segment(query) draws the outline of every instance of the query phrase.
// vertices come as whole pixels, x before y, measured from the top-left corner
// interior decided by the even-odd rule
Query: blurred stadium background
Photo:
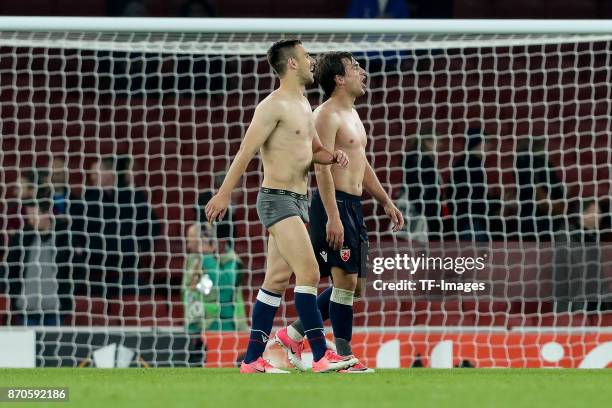
[[[40,33],[7,31],[0,20],[0,104],[1,160],[0,224],[3,260],[0,285],[0,336],[11,351],[19,344],[24,353],[1,352],[0,366],[193,366],[232,367],[245,349],[250,307],[263,280],[265,261],[265,234],[253,206],[261,177],[256,159],[232,199],[232,218],[204,236],[215,242],[217,280],[219,298],[206,300],[210,308],[202,335],[184,322],[191,305],[185,283],[188,227],[199,219],[201,207],[232,160],[257,103],[276,86],[262,47],[278,38],[279,34],[235,35],[160,33]],[[370,90],[356,106],[370,136],[368,155],[382,182],[413,219],[412,230],[394,237],[380,209],[367,197],[365,209],[372,248],[419,248],[425,242],[456,242],[461,214],[453,209],[453,164],[465,154],[469,129],[490,141],[485,160],[475,174],[486,172],[486,195],[467,197],[486,206],[483,231],[488,242],[500,248],[499,268],[487,269],[486,279],[516,283],[515,291],[481,297],[382,297],[371,294],[355,305],[355,348],[371,366],[387,367],[475,365],[481,367],[605,367],[612,364],[612,334],[609,200],[612,159],[610,32],[586,39],[570,32],[556,37],[536,36],[409,35],[390,37],[370,33],[364,40],[374,45],[363,50],[364,37],[309,34],[301,38],[316,54],[333,45],[352,49],[369,72]],[[235,1],[99,1],[77,2],[56,0],[1,3],[0,16],[253,17],[339,18],[360,16],[367,2]],[[396,10],[401,18],[612,18],[612,7],[608,1],[444,1],[406,1]],[[26,250],[32,243],[26,238],[28,208],[44,194],[54,195],[54,218],[66,221],[69,252],[55,271],[52,317],[24,307],[23,294],[37,291]],[[579,232],[578,251],[561,263],[569,264],[568,287],[581,286],[581,299],[557,299],[555,234]],[[115,197],[105,204],[95,185],[110,174],[116,195],[123,190],[125,200]],[[289,290],[275,322],[280,327],[296,317]],[[426,169],[418,140],[435,139],[434,164]],[[595,229],[581,222],[593,202],[598,209]],[[321,102],[321,92],[313,88],[307,92],[313,107]],[[415,173],[407,160],[412,157],[424,171]],[[418,213],[435,203],[435,216]],[[426,198],[426,187],[434,187],[435,199]],[[220,43],[229,47],[220,52],[212,47]],[[194,53],[180,49],[181,45],[197,48]],[[33,331],[17,330],[29,322]],[[392,41],[405,45],[393,50]],[[432,183],[426,173],[436,173]]]

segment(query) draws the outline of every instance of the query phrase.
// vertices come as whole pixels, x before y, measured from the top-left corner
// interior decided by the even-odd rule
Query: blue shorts
[[[318,262],[321,276],[331,276],[331,267],[337,267],[343,270],[348,274],[356,274],[360,277],[366,277],[369,246],[367,232],[365,225],[362,206],[360,197],[336,190],[336,201],[341,221],[344,228],[344,241],[341,250],[334,250],[329,247],[326,237],[327,216],[319,193],[317,190],[313,195],[310,210],[310,224],[309,232],[314,251]]]

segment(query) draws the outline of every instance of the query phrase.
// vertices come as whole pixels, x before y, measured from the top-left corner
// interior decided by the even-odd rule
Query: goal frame
[[[506,20],[488,19],[457,19],[453,20],[433,19],[416,20],[412,19],[324,19],[320,18],[308,19],[286,18],[123,18],[93,17],[43,17],[9,16],[0,18],[0,31],[54,32],[58,31],[103,32],[156,32],[179,33],[300,33],[305,34],[366,33],[460,34],[612,34],[612,20],[565,20],[511,19]]]

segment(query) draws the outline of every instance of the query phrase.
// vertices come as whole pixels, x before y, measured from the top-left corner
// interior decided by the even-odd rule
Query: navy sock
[[[330,318],[330,299],[332,292],[333,287],[330,286],[320,294],[317,298],[317,305],[321,314],[322,320],[325,321]]]
[[[322,320],[324,322],[329,319],[329,311],[330,299],[332,291],[332,287],[329,287],[320,294],[317,298],[317,305],[319,310],[321,314]],[[304,337],[304,328],[302,323],[299,318],[290,325],[300,334]]]
[[[257,295],[257,300],[253,308],[252,317],[252,326],[247,351],[244,360],[246,363],[250,363],[258,359],[263,354],[272,328],[275,315],[281,300],[281,296],[268,291],[262,288]]]
[[[295,303],[297,311],[312,350],[314,361],[318,361],[324,356],[327,349],[326,341],[324,336],[323,327],[323,323],[319,309],[317,307],[316,288],[309,286],[295,286]]]
[[[353,307],[353,292],[348,290],[333,288],[330,300],[329,307],[330,318],[336,343],[337,353],[343,356],[352,355],[352,351],[350,346],[350,342],[352,337]]]

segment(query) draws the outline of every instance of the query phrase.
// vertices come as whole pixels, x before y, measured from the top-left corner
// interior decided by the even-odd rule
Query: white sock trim
[[[352,306],[353,302],[354,292],[352,291],[337,288],[333,287],[330,301],[348,306]]]
[[[279,307],[281,302],[281,297],[279,296],[273,296],[266,293],[259,289],[258,294],[256,299],[261,302],[274,307]]]
[[[322,327],[318,328],[314,328],[307,330],[305,330],[305,333],[308,333],[310,331],[319,330],[324,331],[324,328]]]
[[[298,293],[309,294],[316,296],[317,296],[317,288],[312,286],[295,286],[294,293]]]

